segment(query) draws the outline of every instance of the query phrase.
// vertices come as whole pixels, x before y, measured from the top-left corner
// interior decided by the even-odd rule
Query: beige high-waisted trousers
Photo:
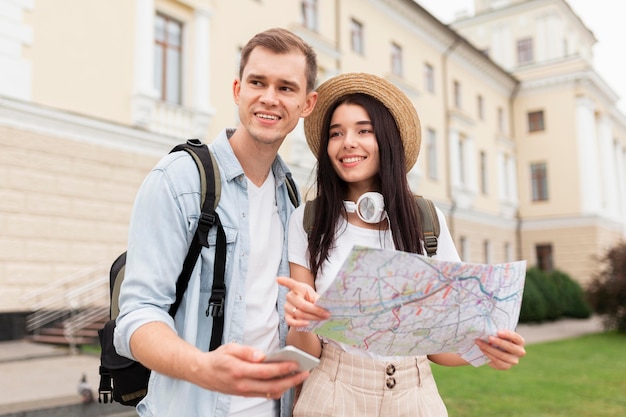
[[[439,394],[427,356],[410,357],[397,361],[380,361],[349,354],[332,345],[324,344],[319,366],[313,369],[310,376],[305,382],[294,408],[293,417],[367,417],[371,416],[390,417],[448,417],[447,410]]]

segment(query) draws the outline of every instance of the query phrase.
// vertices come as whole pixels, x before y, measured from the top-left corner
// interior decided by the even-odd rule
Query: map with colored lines
[[[457,353],[476,367],[486,363],[487,359],[474,343],[477,338],[486,339],[501,329],[514,330],[518,321],[525,279],[526,261],[492,265],[441,261],[420,255],[397,251],[357,247],[352,250],[331,286],[316,303],[332,312],[331,319],[313,323],[304,329],[345,344],[386,356],[411,356],[447,352]]]

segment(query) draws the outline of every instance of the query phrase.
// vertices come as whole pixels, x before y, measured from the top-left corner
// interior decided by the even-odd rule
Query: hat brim
[[[347,95],[358,93],[366,94],[378,100],[388,109],[395,120],[399,130],[404,150],[406,172],[410,171],[416,162],[419,154],[421,142],[421,127],[419,117],[413,104],[401,90],[389,81],[374,75],[366,73],[345,73],[332,78],[321,84],[316,90],[319,96],[313,112],[304,119],[304,128],[308,146],[317,158],[322,137],[324,118],[330,107],[339,99]]]

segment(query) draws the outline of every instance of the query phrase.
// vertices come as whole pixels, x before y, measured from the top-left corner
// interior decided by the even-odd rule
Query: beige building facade
[[[556,0],[508,1],[476,0],[475,15],[456,22],[451,26],[520,81],[513,100],[513,119],[514,135],[517,146],[517,175],[519,179],[519,209],[521,256],[533,265],[564,270],[585,284],[597,267],[593,257],[601,254],[618,240],[624,239],[626,227],[626,117],[614,106],[619,98],[594,69],[592,48],[597,39],[565,1]]]
[[[89,302],[106,303],[106,274],[113,259],[125,249],[127,228],[136,189],[156,161],[184,138],[199,137],[209,142],[223,129],[237,124],[237,110],[232,99],[232,83],[238,72],[239,51],[252,35],[275,25],[293,30],[316,49],[319,63],[318,83],[342,72],[372,72],[395,83],[412,99],[422,122],[422,147],[418,162],[409,175],[413,190],[434,200],[444,212],[458,249],[464,261],[495,263],[527,258],[529,264],[561,269],[585,283],[594,267],[592,258],[626,235],[626,118],[614,107],[618,97],[593,69],[592,47],[596,39],[564,1],[477,1],[476,16],[460,20],[449,28],[412,0],[99,0],[83,2],[68,0],[6,0],[0,8],[0,330],[6,339],[26,314],[52,297],[61,305],[79,306]],[[301,124],[281,148],[304,194],[311,185],[315,160],[307,148]],[[99,282],[100,295],[73,294],[93,281]],[[531,59],[520,64],[517,55],[526,53],[530,39]]]

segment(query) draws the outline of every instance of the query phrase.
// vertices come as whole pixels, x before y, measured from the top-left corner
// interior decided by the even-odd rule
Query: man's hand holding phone
[[[308,371],[315,367],[319,364],[320,360],[317,358],[293,346],[290,345],[268,354],[264,361],[265,363],[293,361],[299,364],[298,372]]]

